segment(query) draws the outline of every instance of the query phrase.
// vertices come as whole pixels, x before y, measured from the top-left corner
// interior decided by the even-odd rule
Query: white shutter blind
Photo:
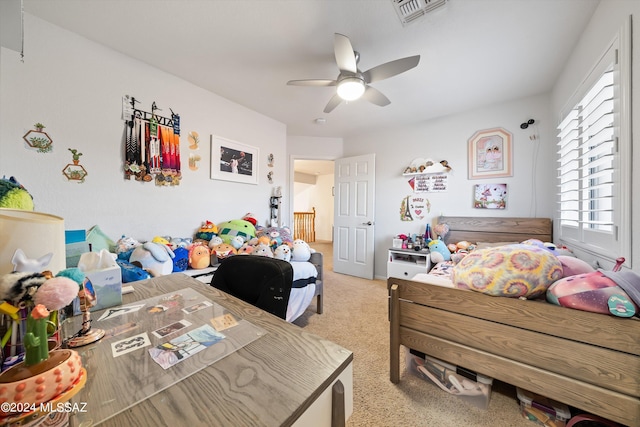
[[[611,250],[616,246],[617,236],[617,227],[615,221],[615,198],[614,185],[616,178],[617,145],[615,115],[615,110],[620,92],[616,85],[616,52],[613,48],[603,59],[589,79],[586,92],[558,126],[558,213],[561,238],[598,252]]]

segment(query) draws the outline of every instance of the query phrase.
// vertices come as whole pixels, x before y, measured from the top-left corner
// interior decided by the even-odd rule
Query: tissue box
[[[571,415],[568,406],[561,403],[522,389],[517,388],[517,396],[520,402],[520,406],[523,417],[535,422],[539,425],[547,427],[565,427],[566,421],[570,419]]]
[[[85,253],[81,255],[78,268],[86,274],[85,286],[89,281],[95,293],[97,302],[95,306],[90,309],[94,311],[122,304],[122,272],[120,267],[115,260],[115,254],[112,254],[105,250],[103,250],[98,253],[94,252]],[[78,314],[79,310],[79,303],[74,302],[74,313]]]
[[[474,372],[448,363],[416,351],[411,350],[407,352],[406,366],[408,370],[415,375],[435,385],[444,391],[482,409],[487,409],[489,404],[493,379],[488,377],[483,376]]]

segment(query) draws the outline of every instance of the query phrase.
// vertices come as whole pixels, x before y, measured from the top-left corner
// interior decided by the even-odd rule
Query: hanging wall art
[[[480,184],[475,185],[474,200],[474,208],[489,209],[506,209],[507,193],[507,184]]]
[[[211,169],[210,178],[216,180],[221,180],[252,184],[258,184],[258,164],[259,152],[258,148],[243,144],[221,137],[211,135]]]
[[[67,164],[62,171],[63,175],[70,181],[75,181],[79,183],[83,183],[88,173],[84,167],[80,163],[80,157],[84,154],[75,149],[68,148],[72,155],[72,163]]]
[[[502,128],[494,128],[476,132],[468,141],[468,175],[469,179],[477,179],[499,177],[507,177],[513,175],[512,164],[512,134],[508,131]]]
[[[23,137],[23,138],[29,147],[35,149],[40,153],[47,153],[52,151],[53,145],[52,147],[53,141],[49,135],[43,130],[46,127],[40,123],[36,123],[34,126],[34,130],[29,130]]]
[[[195,151],[199,150],[199,145],[200,141],[198,132],[194,131],[190,131],[188,135],[189,147],[190,150],[188,162],[190,170],[195,171],[199,169],[198,162],[202,159],[200,155],[194,152]]]
[[[151,112],[145,111],[135,108],[135,103],[140,102],[133,97],[124,96],[123,101],[123,116],[125,118],[126,130],[124,176],[128,181],[133,177],[136,181],[149,182],[154,181],[157,186],[172,186],[179,185],[181,177],[180,144],[180,116],[172,111],[170,118],[155,114],[162,109],[157,107],[155,102],[152,103]]]
[[[429,200],[422,196],[411,195],[406,197],[401,201],[400,216],[402,221],[407,221],[422,220],[426,214],[430,212],[431,205]]]

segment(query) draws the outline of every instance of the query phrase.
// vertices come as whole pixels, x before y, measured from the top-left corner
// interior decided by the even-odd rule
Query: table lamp
[[[22,210],[0,208],[0,258],[0,276],[15,271],[14,262],[15,251],[20,249],[24,255],[22,261],[27,268],[32,267],[34,272],[50,271],[55,275],[66,268],[65,237],[64,218],[44,213]],[[45,256],[51,254],[50,261],[46,262]],[[37,260],[43,260],[40,264]]]

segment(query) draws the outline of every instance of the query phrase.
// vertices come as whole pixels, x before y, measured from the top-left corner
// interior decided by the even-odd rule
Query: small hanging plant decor
[[[28,146],[35,149],[40,153],[47,153],[52,151],[52,147],[53,141],[49,135],[43,130],[46,127],[43,124],[38,122],[39,123],[34,124],[34,130],[29,130],[23,137]]]
[[[70,181],[75,181],[79,183],[85,182],[85,178],[88,174],[85,168],[81,165],[79,163],[80,158],[83,154],[76,149],[68,148],[72,155],[72,163],[67,164],[62,171],[63,175]]]

